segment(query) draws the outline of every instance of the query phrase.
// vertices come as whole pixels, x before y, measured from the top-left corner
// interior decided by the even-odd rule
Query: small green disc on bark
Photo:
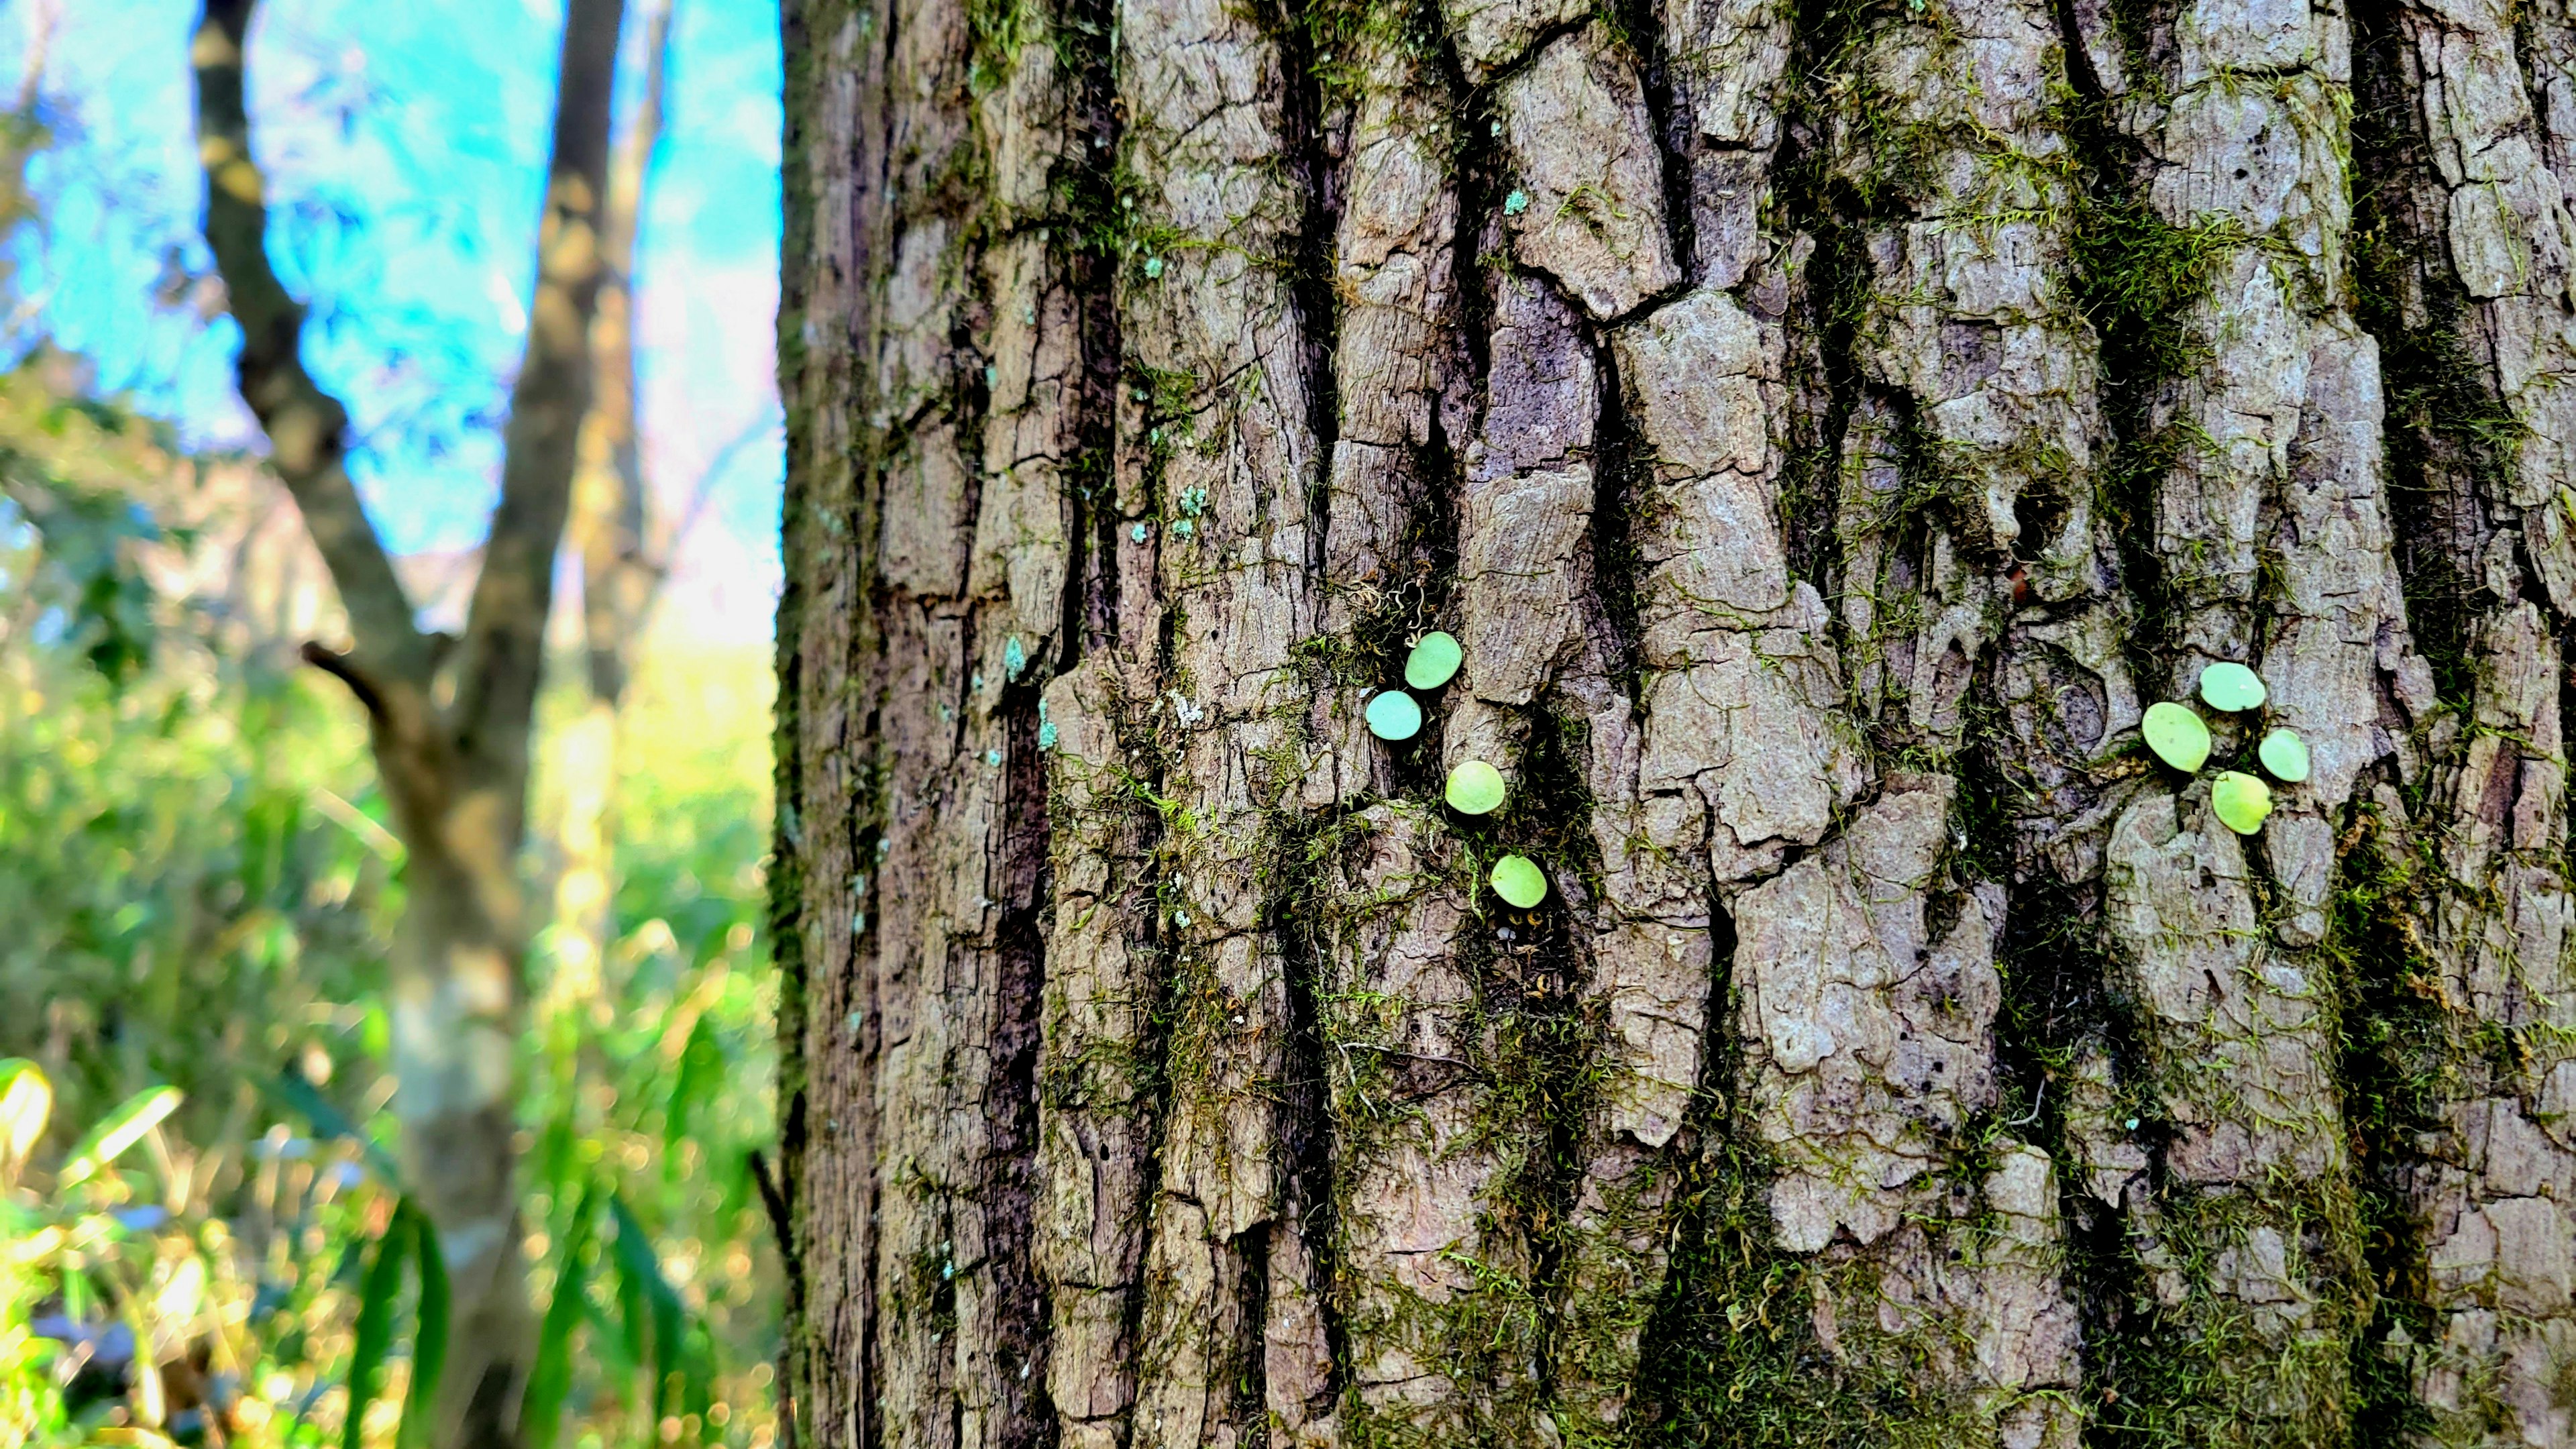
[[[2310,753],[2300,736],[2291,729],[2284,727],[2273,730],[2263,739],[2258,748],[2258,756],[2264,768],[2277,779],[2285,783],[2301,783],[2309,778],[2311,767]]]
[[[1423,722],[1422,712],[1416,701],[1402,690],[1386,690],[1373,697],[1366,706],[1365,718],[1371,733],[1386,741],[1399,742],[1411,739],[1420,732]]]
[[[1506,794],[1505,781],[1493,765],[1481,760],[1467,760],[1451,771],[1446,782],[1446,798],[1452,808],[1469,815],[1488,815],[1500,806]]]
[[[1537,906],[1546,898],[1549,888],[1548,878],[1536,863],[1519,854],[1510,854],[1498,859],[1490,874],[1490,883],[1497,896],[1513,907],[1526,910]]]
[[[2272,808],[2271,793],[2268,786],[2256,776],[2228,770],[2217,776],[2212,787],[2212,806],[2221,822],[2237,834],[2251,836],[2259,831]]]
[[[2266,699],[2267,689],[2254,671],[2242,664],[2222,661],[2208,666],[2200,677],[2199,690],[2203,700],[2216,710],[2238,712],[2260,707]]]
[[[1426,691],[1440,688],[1456,675],[1463,660],[1463,648],[1453,636],[1445,632],[1435,631],[1423,637],[1412,649],[1405,667],[1405,681],[1411,688]]]
[[[2160,701],[2148,707],[2142,720],[2142,733],[2151,750],[2167,764],[2186,773],[2197,771],[2210,754],[2211,738],[2205,723],[2187,706],[2173,701]]]

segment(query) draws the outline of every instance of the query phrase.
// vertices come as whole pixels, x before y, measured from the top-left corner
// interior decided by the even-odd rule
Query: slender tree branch
[[[647,499],[636,404],[634,269],[636,246],[647,176],[664,127],[669,45],[675,6],[672,0],[657,0],[647,22],[645,82],[636,113],[612,160],[603,238],[607,265],[592,332],[597,387],[582,446],[584,472],[575,525],[584,578],[584,626],[593,696],[613,705],[625,688],[635,639],[649,610],[655,575],[645,542]]]
[[[308,664],[341,681],[372,716],[383,717],[387,709],[383,691],[369,674],[346,653],[335,651],[315,641],[307,641],[300,648],[300,655]]]
[[[243,336],[237,367],[240,392],[270,440],[272,464],[287,485],[335,582],[356,643],[354,654],[379,683],[425,693],[430,668],[409,600],[345,470],[347,412],[306,372],[299,355],[305,309],[288,294],[267,260],[264,180],[252,158],[244,83],[244,51],[255,0],[208,0],[193,46],[200,155],[208,185],[203,229]],[[370,709],[382,709],[388,697],[380,688]]]
[[[793,1278],[797,1270],[791,1206],[780,1184],[762,1152],[755,1148],[748,1152],[747,1161],[756,1188],[761,1198],[779,1251],[789,1277]]]
[[[525,355],[512,393],[501,488],[464,632],[457,712],[467,750],[496,775],[524,779],[529,725],[542,670],[544,625],[552,604],[554,565],[569,510],[580,429],[591,402],[594,375],[588,333],[606,270],[603,245],[613,81],[623,0],[570,0],[563,35],[559,88],[545,214],[540,227],[538,275]]]

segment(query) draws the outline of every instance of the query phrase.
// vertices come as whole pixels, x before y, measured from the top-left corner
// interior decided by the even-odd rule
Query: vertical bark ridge
[[[2437,834],[2430,938],[2438,969],[2429,989],[2440,1010],[2439,1071],[2417,1160],[2402,1180],[2421,1246],[2421,1298],[2433,1312],[2420,1341],[2392,1332],[2381,1350],[2410,1366],[2426,1418],[2420,1442],[2553,1443],[2571,1432],[2565,1366],[2576,1359],[2568,1185],[2576,1170],[2563,1118],[2576,1086],[2567,1039],[2573,1016],[2565,956],[2570,917],[2576,913],[2555,842],[2564,828],[2563,657],[2541,605],[2528,598],[2480,618],[2469,640],[2479,677],[2455,763],[2435,776],[2427,822]]]
[[[1299,1226],[1285,1199],[1283,1093],[1293,1031],[1287,964],[1263,878],[1280,867],[1281,813],[1299,792],[1306,704],[1293,666],[1295,644],[1312,633],[1319,608],[1311,576],[1320,458],[1311,420],[1306,326],[1291,279],[1309,207],[1287,158],[1298,154],[1283,47],[1251,17],[1215,3],[1122,5],[1118,67],[1134,253],[1121,278],[1122,332],[1133,370],[1125,448],[1141,435],[1164,630],[1162,691],[1154,706],[1166,764],[1169,974],[1164,1021],[1170,1098],[1148,1231],[1133,1442],[1144,1445],[1238,1442],[1272,1416],[1294,1428],[1307,1411],[1290,1388],[1329,1371],[1312,1316],[1290,1310],[1310,1298]]]
[[[1122,189],[1123,129],[1117,6],[1096,0],[1067,4],[1044,40],[1079,62],[1072,86],[1078,126],[1049,177],[1061,211],[1042,235],[1078,274],[1086,385],[1081,394],[1080,464],[1068,477],[1086,517],[1082,655],[1045,688],[1039,743],[1048,752],[1054,871],[1040,1105],[1042,1166],[1047,1187],[1036,1253],[1052,1299],[1049,1392],[1067,1445],[1117,1446],[1130,1442],[1145,1316],[1144,1265],[1149,1213],[1159,1188],[1161,1114],[1169,1093],[1169,857],[1163,829],[1169,739],[1158,726],[1169,624],[1156,567],[1162,502],[1154,494],[1161,434],[1121,344],[1121,275],[1155,261],[1139,254],[1134,191]]]
[[[1682,838],[1675,858],[1640,840],[1637,634],[1646,608],[1633,560],[1630,432],[1622,415],[1609,327],[1684,285],[1666,202],[1666,157],[1636,46],[1606,17],[1585,22],[1545,5],[1451,16],[1453,38],[1470,74],[1488,74],[1504,195],[1487,198],[1484,251],[1511,259],[1490,272],[1491,319],[1481,426],[1465,451],[1460,508],[1459,610],[1468,663],[1443,733],[1446,764],[1486,758],[1511,775],[1517,804],[1474,853],[1480,867],[1507,848],[1538,856],[1556,880],[1555,898],[1527,917],[1506,913],[1496,962],[1528,998],[1496,1014],[1497,1066],[1537,1088],[1496,1095],[1525,1119],[1501,1140],[1522,1165],[1489,1218],[1520,1241],[1498,1255],[1530,1300],[1531,1432],[1587,1441],[1617,1431],[1631,1391],[1641,1327],[1665,1273],[1672,1143],[1698,1063],[1708,955],[1706,873]],[[1705,823],[1695,808],[1667,821],[1684,837]]]
[[[869,596],[880,553],[876,510],[865,505],[874,445],[858,352],[873,342],[887,215],[886,4],[809,0],[782,11],[791,59],[786,217],[782,305],[782,391],[789,413],[793,488],[786,506],[786,551],[798,579],[794,633],[782,633],[782,689],[794,687],[780,767],[790,783],[779,804],[780,898],[789,921],[782,1031],[787,1036],[783,1160],[802,1293],[787,1350],[790,1406],[800,1438],[817,1444],[880,1444],[884,1426],[874,1395],[876,1036],[873,983],[860,967],[858,915],[871,898],[860,882],[881,830],[867,750],[880,646]]]
[[[2423,538],[2408,553],[2410,597],[2449,708],[2426,736],[2438,759],[2416,804],[2427,849],[2373,853],[2397,890],[2431,896],[2402,912],[2388,967],[2415,1019],[2385,1054],[2393,1083],[2375,1177],[2393,1189],[2391,1297],[2367,1351],[2403,1372],[2413,1402],[2386,1416],[2420,1443],[2554,1442],[2576,1432],[2561,1384],[2576,1351],[2568,1201],[2576,1192],[2576,1145],[2557,1118],[2568,1092],[2566,920],[2562,642],[2572,574],[2564,492],[2572,420],[2560,383],[2571,367],[2569,177],[2568,20],[2556,6],[2513,17],[2489,7],[2356,6],[2357,162],[2373,182],[2361,212],[2363,314],[2389,352],[2391,473],[2413,490]],[[2409,800],[2385,790],[2374,823],[2386,843],[2404,838]]]
[[[1043,40],[1078,67],[1064,78],[1076,121],[1046,177],[1059,209],[1040,237],[1068,266],[1081,333],[1081,386],[1058,400],[1078,409],[1077,450],[1065,473],[1082,527],[1081,636],[1064,641],[1065,669],[1044,688],[1037,745],[1048,754],[1052,889],[1038,1112],[1043,1192],[1034,1255],[1050,1296],[1048,1387],[1061,1442],[1077,1449],[1108,1449],[1126,1443],[1134,1396],[1146,1214],[1159,1168],[1154,1145],[1166,1060],[1153,1025],[1162,1009],[1157,802],[1163,781],[1159,749],[1148,721],[1161,642],[1150,563],[1149,505],[1119,422],[1125,362],[1119,351],[1115,276],[1125,256],[1105,243],[1119,227],[1115,174],[1119,152],[1112,4],[1075,0],[1060,10]]]
[[[2349,1345],[2368,1304],[2337,1066],[2343,1007],[2333,955],[2319,950],[2336,869],[2336,819],[2365,770],[2391,753],[2429,697],[2430,675],[2411,650],[2382,491],[2378,349],[2347,312],[2349,29],[2330,9],[2272,18],[2207,2],[2122,35],[2110,14],[2075,6],[2076,31],[2115,126],[2138,143],[2105,269],[2104,285],[2152,291],[2173,315],[2145,320],[2161,371],[2130,440],[2146,513],[2126,526],[2152,543],[2167,636],[2144,652],[2149,683],[2186,698],[2211,661],[2253,663],[2270,684],[2272,717],[2307,739],[2316,767],[2307,785],[2286,788],[2254,854],[2216,822],[2203,784],[2176,791],[2149,780],[2111,826],[2104,921],[2141,1049],[2114,1120],[2074,1125],[2111,1158],[2141,1116],[2152,1159],[2146,1178],[2124,1190],[2130,1250],[2146,1291],[2125,1322],[2117,1420],[2224,1442],[2339,1442],[2349,1428]],[[2220,716],[2219,760],[2245,752],[2251,731]]]
[[[1149,1029],[1160,1008],[1156,885],[1153,740],[1138,724],[1149,705],[1111,655],[1102,652],[1053,682],[1046,691],[1055,859],[1040,1119],[1047,1195],[1036,1250],[1053,1305],[1049,1388],[1066,1446],[1101,1449],[1123,1443],[1135,1388],[1135,1334],[1146,1209],[1154,1183],[1153,1128],[1163,1060]]]
[[[1999,1111],[1996,944],[2007,923],[2007,884],[1960,846],[1980,812],[1959,799],[1963,749],[1992,696],[2006,620],[2022,601],[2078,618],[2106,588],[2096,563],[2088,481],[2103,440],[2092,337],[2070,295],[2072,167],[2050,108],[2063,81],[2051,18],[2038,6],[2001,3],[1828,13],[1813,40],[1821,61],[1813,172],[1840,261],[1812,305],[1847,325],[1852,409],[1840,440],[1836,584],[1854,702],[1884,764],[1875,795],[1823,849],[1735,901],[1745,1118],[1775,1163],[1769,1198],[1775,1242],[1811,1275],[1814,1337],[1850,1383],[1884,1383],[1893,1428],[1962,1442],[2065,1443],[2076,1433],[2077,1320],[2064,1286],[2054,1161]],[[2126,721],[2094,719],[2095,745]]]
[[[1305,773],[1305,805],[1325,812],[1309,847],[1314,892],[1295,907],[1319,917],[1311,933],[1319,973],[1316,1024],[1329,1134],[1331,1310],[1341,1397],[1337,1434],[1469,1435],[1482,1419],[1477,1366],[1492,1362],[1480,1324],[1478,1195],[1495,1177],[1495,1158],[1478,1139],[1482,1043],[1475,985],[1456,954],[1466,913],[1455,882],[1460,862],[1431,811],[1400,797],[1426,793],[1433,777],[1423,744],[1378,747],[1361,718],[1367,696],[1392,684],[1409,642],[1444,619],[1455,549],[1439,527],[1463,385],[1456,268],[1463,143],[1458,92],[1442,63],[1436,15],[1317,5],[1305,21],[1340,139],[1339,212],[1331,250],[1336,411],[1323,520],[1324,596],[1313,676],[1322,684],[1309,728],[1318,755]]]
[[[1055,1419],[1042,1408],[1046,1295],[1032,1254],[1037,1185],[1036,1082],[1048,869],[1040,682],[1058,657],[1072,522],[1064,474],[1079,445],[1083,318],[1044,242],[1051,160],[1066,147],[1065,88],[1018,48],[1018,16],[913,0],[885,10],[804,16],[825,57],[823,135],[812,138],[802,355],[811,517],[790,520],[835,591],[828,608],[849,633],[806,632],[838,657],[800,660],[801,792],[809,808],[857,822],[853,840],[825,842],[787,816],[802,836],[804,1171],[797,1194],[801,1251],[856,1321],[807,1321],[800,1399],[815,1434],[853,1443],[1024,1445],[1053,1441]],[[955,183],[970,173],[993,178],[983,193]]]
[[[870,422],[886,434],[884,475],[874,500],[885,553],[869,599],[885,638],[870,751],[883,795],[870,927],[860,949],[876,984],[873,1100],[879,1105],[874,1392],[892,1444],[958,1446],[996,1438],[989,1395],[1027,1389],[1025,1364],[995,1362],[999,1326],[988,1317],[1002,1235],[988,1231],[992,1129],[1009,1106],[991,1099],[1003,918],[1023,906],[1002,870],[1015,803],[1005,693],[1022,670],[1004,668],[1005,624],[986,607],[1010,535],[989,525],[1014,511],[1015,478],[992,473],[981,433],[1009,415],[994,405],[1002,356],[977,369],[978,302],[990,306],[988,261],[1010,267],[1010,246],[986,252],[972,195],[942,192],[942,175],[992,158],[977,137],[968,68],[976,58],[967,11],[945,0],[896,0],[886,41],[896,103],[890,117],[890,231],[880,332],[868,349]]]
[[[1491,1093],[1476,1071],[1488,1053],[1477,983],[1455,955],[1468,913],[1436,815],[1408,802],[1384,802],[1351,816],[1352,837],[1332,852],[1331,993],[1327,999],[1341,1279],[1337,1294],[1350,1385],[1344,1428],[1362,1443],[1372,1431],[1471,1442],[1489,1418],[1484,1399],[1510,1335],[1497,1333],[1483,1278],[1499,1255],[1482,1242],[1480,1202],[1499,1174],[1478,1110]]]

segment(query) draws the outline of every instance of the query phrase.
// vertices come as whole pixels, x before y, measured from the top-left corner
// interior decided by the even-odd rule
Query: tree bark
[[[461,640],[424,635],[346,469],[347,412],[300,363],[304,307],[286,292],[267,259],[264,184],[251,150],[243,61],[255,0],[209,0],[193,45],[200,151],[208,182],[205,232],[242,333],[239,385],[338,589],[354,641],[345,653],[308,643],[305,657],[345,680],[369,714],[374,755],[404,850],[404,908],[388,968],[405,1183],[435,1223],[451,1282],[453,1327],[432,1442],[472,1449],[518,1443],[520,1399],[534,1350],[514,1174],[515,1072],[531,905],[521,871],[532,723],[555,560],[569,508],[577,433],[591,396],[590,325],[601,280],[600,227],[608,161],[610,101],[623,0],[573,0],[568,9],[527,351],[512,390],[500,491]]]
[[[2564,8],[2262,7],[2247,0],[1666,0],[1230,6],[1215,0],[786,0],[788,225],[779,349],[789,424],[775,936],[783,960],[791,1423],[817,1445],[2576,1443],[2576,1178],[2560,658],[2576,599],[2569,193],[2576,180],[2576,46]],[[2232,660],[2268,682],[2263,716],[2217,714],[2211,771],[2170,771],[2140,745],[2141,712]],[[2221,826],[2209,782],[2285,726],[2313,756],[2255,836]],[[1465,646],[1419,740],[1375,740],[1360,715],[1431,628]],[[1508,803],[1480,818],[1444,806],[1444,774],[1469,759],[1502,767]],[[1553,890],[1520,912],[1484,885],[1502,852],[1536,858]]]

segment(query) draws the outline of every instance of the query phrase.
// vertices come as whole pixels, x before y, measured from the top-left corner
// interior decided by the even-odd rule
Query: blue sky
[[[307,365],[351,407],[358,441],[351,467],[380,530],[397,552],[462,549],[479,542],[497,479],[499,427],[522,346],[563,0],[264,0],[250,48],[254,143],[270,183],[272,256],[288,285],[308,300]],[[707,513],[685,552],[670,612],[730,635],[764,630],[775,588],[780,456],[771,357],[779,228],[780,67],[775,0],[676,0],[668,123],[648,184],[638,270],[647,464],[658,493],[677,504],[720,459]],[[1,340],[20,347],[42,336],[92,357],[102,390],[126,394],[202,446],[258,446],[232,385],[233,324],[201,305],[210,261],[195,231],[203,181],[194,161],[187,47],[199,0],[55,0],[59,12],[40,87],[56,143],[30,170],[44,220],[8,239],[17,296]],[[0,0],[0,82],[15,91],[40,0]],[[638,91],[642,27],[631,12],[620,116]]]

